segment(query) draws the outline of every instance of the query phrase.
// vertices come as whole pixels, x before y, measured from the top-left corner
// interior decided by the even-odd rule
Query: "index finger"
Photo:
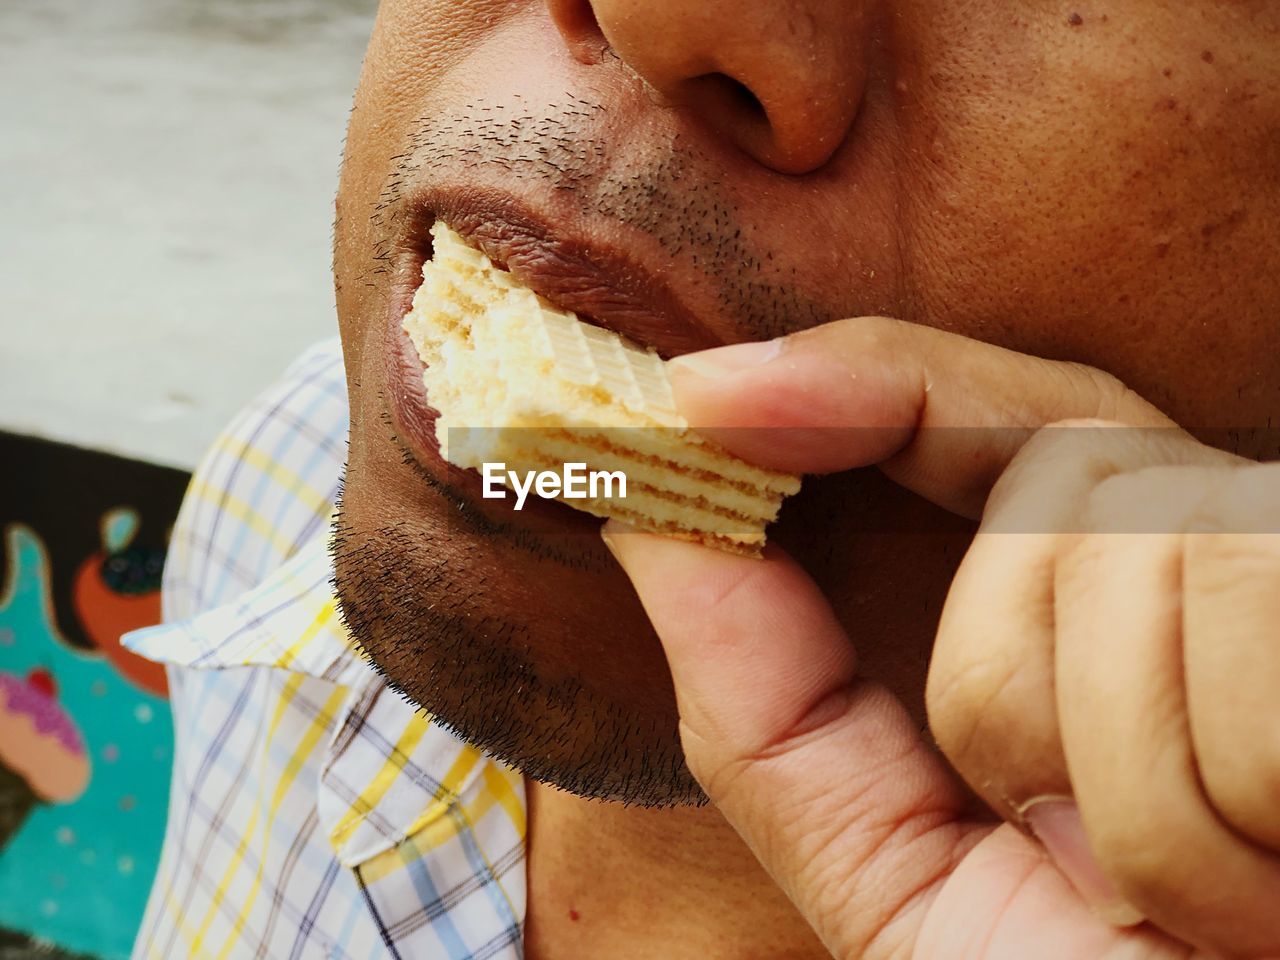
[[[1113,377],[1084,365],[1030,356],[929,327],[878,317],[842,320],[766,343],[737,344],[675,358],[669,365],[679,407],[692,425],[746,460],[790,472],[829,473],[878,463],[893,480],[943,507],[968,516],[979,516],[992,485],[1029,437],[1041,427],[1064,419],[1098,418],[1145,427],[1175,427],[1168,418]]]

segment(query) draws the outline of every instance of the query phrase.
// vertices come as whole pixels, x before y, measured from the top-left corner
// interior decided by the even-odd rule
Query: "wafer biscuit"
[[[512,471],[555,470],[570,462],[584,463],[588,470],[622,470],[628,479],[626,498],[561,499],[570,505],[601,517],[616,517],[637,527],[742,553],[758,554],[765,542],[765,526],[776,518],[782,499],[799,490],[800,478],[748,464],[694,432],[676,409],[664,361],[654,352],[564,311],[520,284],[440,221],[432,229],[434,249],[403,325],[425,365],[424,381],[430,406],[438,412],[435,429],[442,457],[459,467],[481,469],[484,463],[504,463]]]

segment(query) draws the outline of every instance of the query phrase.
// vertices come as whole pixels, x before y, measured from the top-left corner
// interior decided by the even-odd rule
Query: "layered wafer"
[[[434,250],[403,325],[425,365],[424,381],[429,405],[438,412],[435,429],[442,457],[458,467],[477,469],[499,462],[514,471],[556,470],[576,461],[591,471],[622,471],[626,477],[626,497],[559,498],[569,505],[602,517],[614,517],[644,529],[742,553],[757,554],[765,543],[765,527],[776,518],[782,499],[799,490],[800,478],[743,462],[693,431],[676,409],[664,361],[654,352],[561,309],[519,283],[440,221],[432,229]]]

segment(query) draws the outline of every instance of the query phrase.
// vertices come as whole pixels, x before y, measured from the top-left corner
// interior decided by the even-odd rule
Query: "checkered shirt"
[[[194,474],[172,535],[163,588],[164,625],[128,635],[131,649],[168,665],[176,738],[169,818],[158,872],[134,950],[135,960],[300,960],[304,958],[413,958],[451,960],[520,957],[525,904],[525,801],[522,777],[449,733],[389,688],[352,646],[336,612],[326,538],[346,450],[348,412],[339,343],[334,339],[308,350],[219,437]]]

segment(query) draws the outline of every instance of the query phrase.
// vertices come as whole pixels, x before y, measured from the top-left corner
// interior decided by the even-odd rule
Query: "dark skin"
[[[352,408],[351,449],[336,552],[339,596],[353,632],[394,684],[446,722],[528,775],[583,795],[661,806],[701,796],[681,759],[670,674],[652,629],[627,580],[591,536],[467,521],[445,476],[413,461],[390,397],[384,331],[420,239],[413,198],[417,189],[510,194],[558,231],[633,259],[661,277],[679,306],[653,338],[668,353],[775,336],[849,316],[888,315],[1046,358],[1084,363],[1113,374],[1176,421],[1211,440],[1227,425],[1238,453],[1265,457],[1280,378],[1276,220],[1280,163],[1280,15],[1267,3],[1089,5],[793,2],[750,5],[647,3],[386,2],[381,7],[352,116],[338,205],[335,270]],[[859,636],[860,671],[886,684],[923,724],[924,679],[939,611],[973,526],[868,470],[810,481],[772,534],[817,581],[844,627]],[[617,827],[621,849],[660,878],[672,835],[710,836],[740,876],[747,870],[731,835],[708,809],[658,829]],[[531,822],[531,942],[571,945],[576,925],[560,907],[540,913],[564,875],[550,840],[540,847],[538,801]],[[769,927],[799,955],[817,948],[776,890],[756,898]],[[601,808],[550,796],[562,822],[589,824]],[[711,926],[734,944],[731,910]],[[654,905],[679,885],[654,882]],[[556,262],[554,242],[529,256]]]

